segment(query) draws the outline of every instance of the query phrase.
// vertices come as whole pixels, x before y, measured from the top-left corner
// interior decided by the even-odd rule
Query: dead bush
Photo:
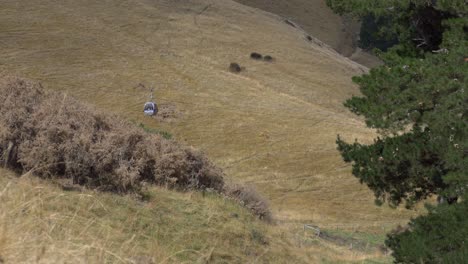
[[[52,178],[65,181],[71,185],[80,185],[94,189],[121,193],[130,192],[138,192],[146,182],[183,190],[194,189],[210,189],[228,196],[237,201],[265,220],[271,220],[271,215],[267,203],[253,188],[239,185],[225,186],[223,172],[199,152],[191,148],[183,147],[173,140],[163,138],[160,133],[147,133],[143,128],[109,114],[105,114],[62,93],[44,90],[41,85],[13,77],[0,77],[0,163],[19,172],[27,171],[43,178]]]
[[[261,219],[271,223],[272,220],[272,214],[269,208],[268,201],[257,192],[254,187],[245,185],[235,184],[225,184],[224,191],[228,197],[229,197],[240,203],[242,205],[250,210]]]
[[[0,155],[7,167],[20,171],[30,171],[43,178],[57,177],[71,179],[73,183],[101,190],[121,192],[138,191],[142,182],[150,182],[160,184],[168,184],[172,187],[183,189],[199,189],[210,188],[222,192],[224,181],[222,171],[211,163],[204,155],[190,148],[182,147],[174,141],[165,139],[159,135],[146,133],[141,129],[115,116],[103,113],[64,94],[44,90],[40,84],[36,84],[12,77],[6,77],[0,80]]]

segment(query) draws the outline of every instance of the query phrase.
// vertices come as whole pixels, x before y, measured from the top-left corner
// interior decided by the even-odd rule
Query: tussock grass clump
[[[16,78],[7,77],[0,80],[0,150],[2,163],[7,167],[20,171],[30,171],[43,178],[57,177],[71,179],[74,183],[101,190],[120,192],[139,191],[143,181],[184,189],[200,189],[211,188],[220,192],[224,185],[223,173],[203,155],[194,149],[181,146],[172,140],[168,140],[157,134],[150,134],[115,116],[102,113],[64,94],[44,90],[40,84],[36,84]]]

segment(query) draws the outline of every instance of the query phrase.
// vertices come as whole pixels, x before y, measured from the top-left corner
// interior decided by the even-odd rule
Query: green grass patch
[[[141,128],[147,133],[150,134],[154,134],[159,135],[168,140],[173,139],[173,135],[169,132],[166,131],[153,128],[151,128],[140,122],[141,123],[137,123],[137,122],[133,120],[130,122]]]
[[[379,252],[383,253],[384,248],[385,234],[381,234],[364,232],[353,232],[337,229],[330,230],[324,229],[326,230],[321,230],[320,238],[327,241],[343,247],[345,247],[353,251],[372,254],[372,253]],[[381,257],[374,258],[368,259],[366,263],[391,263],[391,256],[382,255]]]

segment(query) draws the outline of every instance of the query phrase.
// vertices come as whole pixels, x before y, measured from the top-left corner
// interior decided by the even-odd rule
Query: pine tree
[[[448,263],[459,264],[468,262],[468,248],[467,244],[468,232],[468,226],[467,222],[468,214],[468,203],[464,202],[452,205],[445,204],[429,208],[430,213],[426,216],[421,216],[413,220],[409,225],[409,229],[399,233],[390,234],[386,244],[391,247],[394,252],[393,254],[397,263]]]
[[[378,31],[383,35],[390,34],[397,36],[398,43],[386,52],[377,52],[384,61],[385,65],[372,69],[369,74],[352,78],[360,87],[362,96],[351,98],[344,103],[352,112],[365,117],[367,126],[377,129],[380,136],[370,145],[364,145],[357,142],[350,144],[337,137],[338,148],[345,161],[353,163],[353,174],[374,191],[378,205],[386,202],[395,207],[404,202],[408,208],[432,195],[440,196],[446,202],[429,210],[429,214],[412,220],[406,232],[388,235],[387,245],[392,248],[395,261],[405,263],[435,263],[446,262],[459,263],[460,258],[468,262],[468,200],[468,95],[468,6],[464,0],[391,0],[385,1],[363,0],[326,0],[330,7],[340,14],[349,13],[361,18],[369,15],[387,20]]]

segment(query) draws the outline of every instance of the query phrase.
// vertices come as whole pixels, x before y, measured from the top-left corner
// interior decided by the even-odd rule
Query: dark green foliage
[[[371,69],[370,73],[353,79],[360,87],[362,96],[348,99],[344,105],[358,115],[364,116],[368,126],[377,129],[380,135],[372,145],[364,145],[357,142],[350,144],[337,137],[338,148],[346,162],[353,162],[353,174],[374,191],[377,203],[387,202],[394,207],[405,201],[408,207],[432,195],[443,197],[449,202],[431,209],[429,215],[419,217],[412,221],[407,231],[390,235],[388,243],[397,262],[410,263],[467,263],[467,228],[468,148],[468,61],[468,8],[464,0],[440,1],[406,0],[379,1],[365,0],[327,0],[328,4],[338,13],[349,13],[361,17],[371,16],[388,19],[391,23],[380,23],[379,34],[397,35],[399,43],[385,52],[379,53],[386,65]]]
[[[429,208],[430,212],[427,216],[421,216],[411,221],[408,230],[398,233],[390,234],[385,244],[394,250],[395,261],[398,263],[451,263],[455,264],[468,262],[468,202],[465,202],[453,205],[444,205],[433,208]]]
[[[468,43],[466,39],[452,37],[447,44],[448,53],[425,54],[425,59],[402,57],[392,52],[383,55],[387,65],[371,70],[370,74],[353,78],[359,84],[363,96],[350,98],[345,104],[354,113],[365,116],[367,125],[380,131],[382,138],[377,140],[374,145],[366,146],[356,143],[349,145],[338,139],[338,147],[347,161],[355,161],[353,173],[375,191],[378,200],[382,201],[386,200],[396,205],[405,200],[410,204],[431,194],[458,196],[468,181],[467,176],[468,127],[467,123],[468,99],[466,92],[468,85],[468,64],[463,59],[468,52]],[[459,25],[454,25],[454,30],[458,31]],[[447,32],[446,36],[451,36],[452,32]]]
[[[392,20],[387,17],[379,17],[377,18],[373,15],[368,15],[364,17],[363,16],[362,21],[360,34],[359,47],[363,49],[370,50],[376,48],[383,51],[387,51],[391,47],[397,44],[398,42],[397,36],[394,34],[382,34],[380,29],[387,26]]]
[[[442,41],[442,35],[445,30],[442,21],[449,18],[459,18],[468,15],[468,6],[464,0],[441,0],[437,1],[417,0],[388,0],[384,1],[368,0],[327,0],[327,4],[338,14],[350,14],[361,19],[371,16],[377,21],[382,20],[389,23],[377,22],[381,27],[377,34],[382,37],[386,36],[389,38],[397,36],[400,48],[400,52],[413,56],[425,51],[430,51],[438,49]]]
[[[379,138],[375,140],[373,145],[348,144],[338,139],[338,148],[347,162],[354,161],[353,168],[353,174],[357,176],[362,183],[366,183],[374,192],[376,196],[378,205],[387,201],[392,205],[396,206],[403,200],[407,200],[407,205],[410,206],[416,201],[426,198],[427,196],[438,192],[446,186],[442,179],[446,169],[442,160],[438,153],[432,149],[430,133],[427,133],[418,130],[400,136],[390,137],[383,139]]]

